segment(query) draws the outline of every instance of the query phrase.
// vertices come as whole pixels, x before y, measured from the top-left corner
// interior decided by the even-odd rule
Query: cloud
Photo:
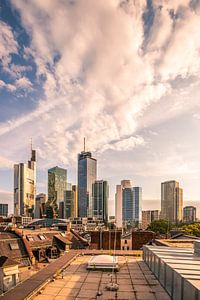
[[[5,157],[0,156],[0,169],[14,168],[13,167],[14,163],[15,162]]]
[[[147,11],[146,1],[83,1],[37,1],[12,0],[13,7],[20,13],[22,24],[31,38],[31,45],[23,52],[26,57],[34,59],[37,69],[37,79],[42,85],[44,96],[39,102],[38,106],[30,113],[10,120],[0,125],[0,138],[15,134],[22,140],[28,136],[32,136],[38,146],[39,155],[43,160],[43,164],[51,164],[57,156],[58,162],[67,164],[76,159],[76,154],[80,151],[83,137],[86,136],[88,148],[93,151],[114,149],[120,151],[131,149],[136,146],[145,144],[143,138],[137,133],[141,120],[150,107],[158,103],[165,105],[167,95],[173,103],[174,88],[172,83],[177,77],[186,78],[190,76],[199,76],[200,64],[198,53],[200,49],[198,9],[195,5],[191,6],[189,1],[155,1],[152,8],[154,16],[148,32],[144,35],[144,15]],[[15,86],[31,88],[31,81],[27,78],[23,77],[16,81]],[[179,99],[179,109],[169,110],[168,116],[182,112],[183,100]],[[165,113],[160,113],[159,118],[165,118]],[[191,106],[197,104],[190,101]],[[44,160],[48,156],[48,163]]]

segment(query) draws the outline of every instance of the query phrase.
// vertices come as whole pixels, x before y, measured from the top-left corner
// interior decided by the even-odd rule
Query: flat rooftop
[[[79,256],[64,270],[63,274],[59,274],[55,280],[48,283],[43,289],[40,294],[36,295],[31,299],[38,300],[62,300],[97,299],[101,300],[105,299],[108,300],[115,299],[132,300],[136,299],[141,300],[169,300],[170,298],[153,274],[141,258],[130,256],[118,256],[118,261],[120,265],[120,271],[113,274],[113,281],[119,283],[119,288],[117,292],[111,292],[106,290],[106,286],[110,281],[112,272],[87,270],[87,263],[92,257],[92,255],[82,255],[84,256]],[[102,292],[102,296],[97,296],[98,291]]]

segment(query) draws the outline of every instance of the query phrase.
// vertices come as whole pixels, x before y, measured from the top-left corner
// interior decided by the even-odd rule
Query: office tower
[[[145,229],[149,226],[148,225],[155,220],[159,220],[160,218],[160,210],[148,210],[146,211],[142,211],[142,228]]]
[[[129,180],[122,180],[120,185],[118,185],[116,186],[115,203],[115,210],[116,224],[117,228],[121,228],[122,226],[122,194],[123,188],[130,188],[131,186],[131,181]]]
[[[52,217],[54,218],[59,217],[57,216],[62,217],[62,213],[60,211],[60,216],[59,215],[59,204],[60,202],[64,202],[64,191],[66,191],[67,185],[67,170],[57,166],[48,170],[48,199],[46,207],[47,217]]]
[[[44,217],[45,215],[45,204],[47,199],[46,194],[42,193],[41,193],[36,196],[35,206],[34,217],[34,218],[39,219]]]
[[[132,192],[133,190],[133,218],[135,223],[137,224],[141,224],[142,220],[142,188],[140,187],[133,187]]]
[[[183,221],[186,223],[191,223],[196,221],[196,207],[192,206],[186,206],[185,208],[184,206],[183,213]]]
[[[92,185],[95,181],[97,176],[97,160],[93,158],[92,159],[92,154],[89,152],[85,152],[85,148],[84,151],[79,154],[78,157],[78,216],[81,217],[91,217],[92,215]]]
[[[68,185],[68,187],[64,194],[64,218],[76,218],[77,216],[77,186],[75,185]]]
[[[15,164],[14,167],[14,212],[15,216],[33,216],[34,207],[35,203],[36,187],[36,152],[35,150],[31,150],[31,160],[28,161],[28,164],[23,163]]]
[[[173,180],[174,181],[168,181],[161,183],[161,218],[169,221],[176,224],[182,221],[183,201],[183,190],[179,187],[179,183]]]
[[[64,219],[64,201],[61,201],[59,202],[58,215],[60,219]],[[64,192],[65,194],[65,191]]]
[[[142,192],[142,188],[140,187],[127,187],[122,189],[122,220],[124,225],[128,224],[135,225],[139,225],[141,222],[141,212]]]
[[[7,217],[8,215],[8,204],[0,204],[0,216],[3,217]]]
[[[108,182],[103,180],[97,180],[93,185],[92,195],[93,201],[93,216],[99,218],[103,220],[103,222],[107,224],[108,220],[108,207],[109,189]]]

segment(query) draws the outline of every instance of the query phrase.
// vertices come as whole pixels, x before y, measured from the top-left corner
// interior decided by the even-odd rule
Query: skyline
[[[196,1],[102,1],[62,1],[58,2],[13,0],[0,3],[0,192],[0,200],[4,198],[4,193],[13,193],[13,163],[26,162],[29,156],[29,147],[31,137],[38,154],[37,193],[47,192],[47,169],[56,165],[68,169],[68,177],[72,183],[76,183],[77,171],[77,155],[83,147],[83,136],[87,139],[86,147],[98,161],[98,179],[108,180],[110,187],[110,199],[114,201],[115,185],[123,179],[131,179],[134,185],[142,186],[144,199],[160,199],[160,182],[173,179],[179,181],[184,191],[184,200],[199,200],[200,158],[200,106],[199,102],[200,78],[200,61],[199,57],[200,43],[200,4]]]

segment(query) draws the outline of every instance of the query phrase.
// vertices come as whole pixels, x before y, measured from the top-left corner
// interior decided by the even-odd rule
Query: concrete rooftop
[[[87,264],[92,255],[78,256],[66,269],[63,274],[58,276],[56,280],[48,283],[41,293],[33,298],[35,300],[63,300],[96,299],[101,300],[105,299],[108,300],[115,299],[132,300],[136,299],[141,300],[169,300],[170,298],[141,258],[137,258],[132,256],[118,256],[118,261],[121,266],[120,271],[113,275],[114,281],[117,280],[120,289],[116,292],[110,292],[106,290],[106,286],[110,279],[111,272],[93,271],[86,270]],[[102,291],[102,296],[97,296],[98,291]]]

